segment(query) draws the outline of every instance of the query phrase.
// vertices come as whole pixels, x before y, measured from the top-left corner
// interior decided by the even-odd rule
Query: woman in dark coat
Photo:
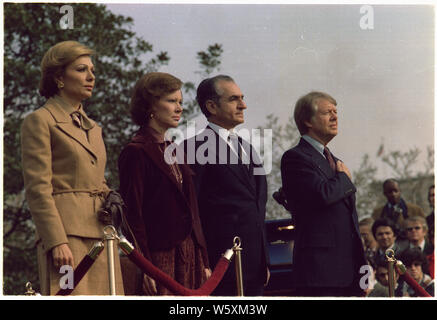
[[[172,164],[164,158],[165,149],[169,146],[174,147],[171,142],[165,139],[165,134],[168,129],[177,127],[182,114],[182,82],[170,74],[157,72],[145,74],[137,83],[131,99],[131,114],[133,121],[141,127],[129,144],[125,146],[120,155],[119,160],[120,192],[126,204],[126,218],[134,238],[132,240],[146,258],[185,287],[193,289],[198,288],[211,274],[209,267],[205,242],[198,214],[197,201],[192,180],[192,172],[188,165],[176,162]],[[170,295],[173,293],[144,274],[143,289],[146,295]]]

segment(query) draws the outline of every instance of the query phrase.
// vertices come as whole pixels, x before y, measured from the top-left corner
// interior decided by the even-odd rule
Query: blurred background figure
[[[435,202],[435,185],[433,185],[429,187],[428,194],[428,200],[431,210],[430,214],[426,217],[426,219],[429,231],[430,229],[434,230],[435,226],[435,216],[434,212]]]
[[[383,193],[387,200],[387,203],[382,207],[376,208],[371,216],[375,220],[382,218],[390,220],[401,230],[402,230],[404,220],[409,217],[418,216],[425,217],[423,209],[413,203],[409,203],[405,202],[401,195],[401,192],[398,181],[394,179],[386,179],[383,184]],[[398,234],[399,238],[405,238],[405,234]]]
[[[366,258],[368,263],[375,269],[376,265],[375,258],[376,260],[376,253],[378,248],[378,244],[373,235],[372,230],[372,225],[374,221],[372,218],[366,218],[359,221],[359,227],[360,233],[363,243]]]
[[[389,280],[389,275],[387,263],[386,261],[379,261],[376,266],[375,271],[375,276],[377,281],[373,289],[369,294],[368,297],[389,297],[389,286],[388,288]],[[404,293],[405,289],[404,288],[405,284],[400,278],[398,273],[395,273],[395,284],[394,297],[402,297]]]
[[[378,244],[378,249],[376,252],[375,260],[376,264],[382,261],[386,261],[386,250],[391,249],[394,251],[396,258],[403,251],[407,248],[407,242],[398,240],[397,237],[399,233],[399,230],[395,224],[391,220],[383,219],[379,219],[374,222],[372,226],[372,232]]]
[[[434,282],[432,278],[424,272],[428,269],[428,262],[426,258],[425,254],[418,249],[414,248],[415,249],[408,249],[401,254],[400,259],[406,267],[408,272],[410,276],[432,296],[434,296]],[[418,296],[414,290],[410,286],[406,285],[404,294],[405,296],[416,297]]]
[[[410,217],[405,220],[404,225],[404,229],[406,233],[409,244],[409,248],[417,248],[421,251],[426,255],[431,254],[434,250],[433,244],[429,242],[427,238],[428,231],[428,227],[425,219],[416,215],[415,217]]]

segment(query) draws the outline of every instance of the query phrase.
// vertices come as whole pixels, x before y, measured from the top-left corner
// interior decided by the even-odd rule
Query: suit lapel
[[[299,145],[299,146],[307,155],[311,156],[313,162],[318,169],[322,172],[325,177],[329,179],[335,176],[335,173],[331,168],[328,161],[312,146],[306,141],[302,138],[301,139]]]
[[[55,120],[57,124],[56,125],[60,130],[75,140],[79,143],[89,152],[97,159],[97,153],[92,143],[99,140],[101,136],[98,135],[102,132],[95,124],[92,129],[88,130],[88,133],[90,141],[87,140],[82,130],[74,125],[69,115],[64,110],[62,106],[56,100],[51,98],[44,107],[51,113]]]
[[[301,138],[299,145],[304,152],[311,156],[314,163],[324,175],[328,179],[335,177],[335,172],[331,168],[328,161],[316,150],[308,142]],[[355,196],[356,195],[352,195],[344,199],[345,204],[350,208],[348,209],[354,210]],[[338,159],[333,155],[334,160],[337,161]]]
[[[226,164],[225,168],[227,168],[245,185],[249,188],[253,194],[256,194],[255,186],[250,182],[250,175],[245,165],[243,164],[229,164],[229,155],[233,152],[226,141],[225,141],[211,128],[208,125],[207,128],[208,129],[214,132],[216,141],[216,148],[212,151],[216,153],[216,157],[217,163]],[[217,150],[220,152],[216,152]],[[226,152],[223,151],[226,150]]]

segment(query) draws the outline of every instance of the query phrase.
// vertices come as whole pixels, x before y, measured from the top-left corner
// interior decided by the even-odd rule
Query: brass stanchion
[[[33,290],[31,282],[27,282],[25,286],[26,288],[26,290],[25,295],[28,296],[40,296],[39,292],[38,294],[35,290]]]
[[[237,295],[240,296],[244,296],[243,279],[242,269],[241,254],[242,249],[241,246],[241,239],[237,236],[236,236],[233,241],[234,245],[233,250],[235,254],[235,269],[236,273],[237,291]]]
[[[394,252],[392,249],[388,249],[385,253],[387,261],[388,267],[388,283],[389,293],[389,297],[394,297],[395,283],[396,282],[395,277],[395,272],[394,265],[396,261],[394,257]]]
[[[107,225],[104,229],[104,240],[106,241],[107,255],[108,265],[108,269],[109,287],[110,295],[116,295],[115,282],[115,274],[114,251],[114,241],[118,238],[117,233],[115,229],[112,225]]]

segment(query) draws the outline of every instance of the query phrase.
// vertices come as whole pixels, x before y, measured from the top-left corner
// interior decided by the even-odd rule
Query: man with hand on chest
[[[360,287],[361,274],[360,269],[366,262],[360,236],[355,201],[356,188],[352,182],[350,172],[346,165],[331,154],[326,145],[338,134],[337,101],[329,95],[321,92],[311,92],[297,101],[294,111],[295,122],[302,137],[298,145],[285,152],[281,160],[281,169],[283,189],[295,221],[296,233],[293,257],[293,274],[298,296],[322,297],[327,296],[362,296],[364,288]]]

